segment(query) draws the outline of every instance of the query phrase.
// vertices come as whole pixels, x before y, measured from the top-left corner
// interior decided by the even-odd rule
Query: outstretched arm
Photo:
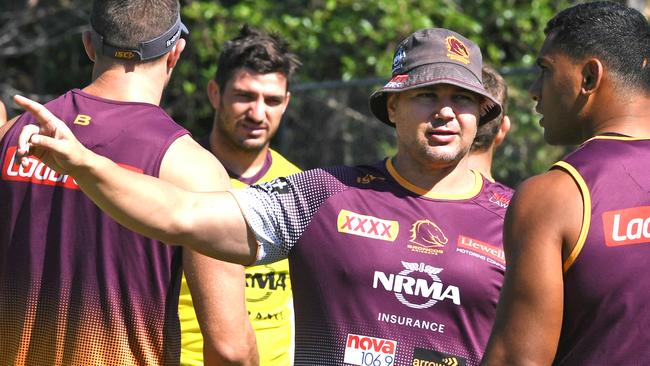
[[[544,174],[529,179],[518,188],[507,213],[504,231],[504,244],[507,264],[505,279],[497,309],[497,318],[481,365],[550,365],[554,358],[561,330],[563,311],[563,260],[578,239],[582,220],[582,200],[579,190],[569,175],[562,171],[552,170]]]
[[[16,95],[15,102],[37,117],[39,125],[29,125],[24,128],[19,138],[18,158],[26,164],[28,155],[34,155],[59,173],[71,175],[82,190],[101,208],[117,221],[129,229],[164,242],[180,244],[211,257],[235,263],[249,264],[255,261],[257,245],[233,196],[227,192],[197,193],[187,191],[158,179],[126,170],[104,157],[100,156],[85,148],[75,137],[66,124],[38,103]]]

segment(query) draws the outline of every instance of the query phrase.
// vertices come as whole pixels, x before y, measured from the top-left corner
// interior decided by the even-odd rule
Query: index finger
[[[20,95],[15,95],[14,100],[17,104],[35,116],[41,126],[49,130],[56,130],[56,125],[57,121],[63,123],[46,108],[42,104]]]

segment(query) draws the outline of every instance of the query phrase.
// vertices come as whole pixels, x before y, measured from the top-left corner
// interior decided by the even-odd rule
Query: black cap
[[[97,32],[91,22],[91,32],[93,45],[96,53],[118,59],[145,61],[156,58],[165,54],[175,45],[180,38],[181,32],[188,34],[189,32],[186,26],[182,23],[179,15],[173,26],[163,34],[151,40],[140,43],[138,49],[130,49],[108,44],[104,42],[103,36]]]

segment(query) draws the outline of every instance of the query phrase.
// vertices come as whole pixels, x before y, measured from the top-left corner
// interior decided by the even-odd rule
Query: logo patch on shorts
[[[461,357],[447,354],[437,351],[419,348],[414,349],[413,361],[410,366],[466,366],[466,360]]]

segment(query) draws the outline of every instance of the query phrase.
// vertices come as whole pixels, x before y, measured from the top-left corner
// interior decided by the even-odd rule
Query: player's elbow
[[[259,365],[259,358],[255,341],[250,342],[231,342],[226,344],[214,345],[204,345],[204,361],[206,366],[255,366]]]

